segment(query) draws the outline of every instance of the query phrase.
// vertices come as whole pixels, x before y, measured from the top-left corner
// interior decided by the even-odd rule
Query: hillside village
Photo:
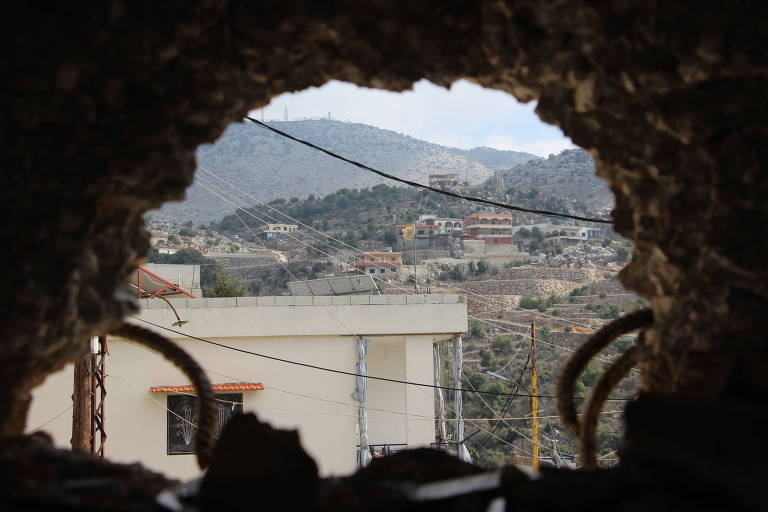
[[[592,333],[615,318],[648,306],[621,288],[616,277],[631,253],[630,243],[613,233],[610,223],[573,219],[579,217],[606,219],[611,208],[611,196],[594,175],[594,164],[586,151],[572,148],[546,158],[510,151],[447,148],[377,128],[333,121],[308,120],[272,123],[364,161],[395,167],[398,173],[435,190],[398,186],[318,156],[267,132],[235,124],[216,144],[200,150],[201,165],[186,200],[146,215],[151,249],[127,282],[139,305],[132,322],[168,337],[200,361],[214,386],[219,427],[214,436],[238,413],[252,411],[265,421],[296,430],[324,476],[350,474],[377,459],[407,448],[432,447],[487,468],[505,465],[575,467],[581,464],[574,435],[560,424],[555,404],[555,380],[566,360]],[[102,407],[91,390],[91,432],[102,429],[101,445],[110,438],[110,456],[127,463],[135,460],[180,479],[200,475],[192,457],[199,456],[196,408],[189,376],[118,336],[91,340],[94,352],[85,373],[105,383],[108,399],[131,405],[114,410],[119,419],[105,433]],[[595,443],[600,466],[615,465],[617,444],[622,435],[621,404],[635,395],[639,376],[633,371],[615,390],[599,422]],[[31,418],[40,420],[89,385],[87,379],[74,388],[71,365],[53,376],[37,392]],[[617,340],[584,369],[575,385],[577,400],[584,400],[608,364],[634,344],[634,333]],[[52,426],[56,443],[69,444],[77,427],[60,421]],[[489,206],[484,201],[564,213],[559,217]],[[529,391],[536,369],[539,403],[534,411]],[[87,448],[97,453],[94,433]]]
[[[631,252],[628,243],[610,231],[610,226],[494,211],[435,193],[379,184],[371,188],[339,190],[324,196],[295,197],[256,203],[208,224],[178,223],[160,219],[147,219],[153,236],[149,262],[200,264],[204,295],[211,297],[312,295],[311,284],[349,276],[371,276],[376,293],[386,295],[463,294],[471,320],[464,341],[464,360],[469,384],[477,389],[513,392],[516,386],[488,375],[501,367],[509,375],[524,377],[529,369],[524,357],[518,357],[529,336],[531,320],[536,322],[540,379],[547,393],[554,393],[554,379],[568,354],[600,326],[622,314],[645,306],[640,299],[623,291],[615,277]],[[510,460],[510,444],[518,448],[517,455],[524,458],[529,449],[530,427],[524,426],[511,430],[500,422],[490,422],[493,435],[475,436],[466,443],[475,460],[492,467]],[[552,205],[552,196],[544,196],[536,189],[503,188],[499,177],[474,186],[463,183],[455,172],[429,176],[430,185],[471,195],[504,200],[525,200],[528,205]],[[485,404],[471,393],[465,397],[466,417],[494,419],[493,411],[505,410],[508,417],[525,417],[526,401],[509,404],[501,397],[488,397]],[[619,415],[613,413],[601,425],[597,443],[605,466],[616,460],[611,455],[621,434]],[[543,435],[559,446],[557,456],[573,461],[576,442],[566,430],[549,424]],[[604,363],[596,363],[585,372],[578,384],[581,395],[593,384]],[[633,342],[629,336],[603,355],[608,362]],[[638,381],[635,376],[624,381],[616,394],[630,397]],[[542,401],[543,415],[556,416],[553,400]]]

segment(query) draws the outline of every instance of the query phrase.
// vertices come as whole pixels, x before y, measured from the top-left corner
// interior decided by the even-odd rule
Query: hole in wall
[[[470,229],[463,220],[470,214],[507,212],[443,197],[432,192],[408,189],[284,138],[250,122],[232,124],[217,142],[198,149],[199,170],[185,202],[167,205],[148,216],[149,229],[154,233],[152,261],[183,263],[176,252],[181,246],[212,254],[230,253],[221,268],[239,281],[213,289],[218,278],[212,264],[204,263],[202,281],[208,295],[287,295],[289,281],[345,274],[356,252],[402,250],[405,264],[409,256],[397,226],[405,224],[440,224],[430,216],[462,221],[460,232]],[[592,157],[572,144],[558,128],[543,123],[535,113],[535,103],[521,104],[508,94],[459,80],[449,90],[421,80],[409,91],[399,93],[363,88],[340,82],[276,97],[269,105],[249,113],[253,118],[341,155],[392,174],[426,184],[434,174],[456,174],[458,179],[447,187],[475,197],[584,216],[607,216],[614,199],[603,182],[594,176]],[[365,269],[387,294],[415,288],[437,293],[466,292],[491,296],[501,293],[483,282],[504,280],[504,273],[533,262],[543,267],[591,267],[601,274],[587,283],[556,283],[549,293],[540,289],[502,290],[503,294],[520,294],[520,307],[543,314],[537,337],[552,345],[540,349],[540,377],[545,393],[554,394],[554,379],[567,354],[552,346],[571,346],[602,322],[641,305],[638,298],[624,293],[613,277],[629,254],[628,243],[602,225],[591,235],[585,223],[514,213],[510,222],[516,226],[510,241],[499,237],[505,227],[498,219],[492,219],[482,256],[454,252],[449,245],[421,247],[421,258],[433,260],[434,270],[420,277],[391,275],[388,269]],[[470,301],[473,327],[466,341],[468,378],[476,388],[512,391],[514,387],[485,374],[504,365],[509,378],[528,377],[529,367],[517,348],[526,345],[524,311],[490,307],[481,300]],[[476,461],[491,467],[507,463],[510,450],[524,459],[530,454],[530,425],[523,418],[530,414],[527,401],[507,404],[505,398],[482,400],[466,398],[465,417],[478,419],[477,435],[467,444]],[[553,463],[556,455],[568,459],[576,452],[573,438],[559,426],[553,402],[542,406],[544,460]],[[617,459],[609,455],[622,435],[617,413],[602,424],[597,443],[605,465]],[[578,382],[583,395],[600,370],[595,366]],[[618,392],[630,395],[638,383],[635,375]],[[492,410],[514,419],[494,423]],[[465,256],[471,261],[461,268],[453,263]],[[514,253],[525,258],[504,257],[509,246]],[[559,281],[538,276],[538,282]]]

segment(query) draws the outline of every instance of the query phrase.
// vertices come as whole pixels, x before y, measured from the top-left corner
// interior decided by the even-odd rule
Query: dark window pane
[[[194,453],[195,438],[197,431],[196,397],[189,395],[168,395],[167,400],[168,411],[167,416],[167,454],[187,454]],[[242,405],[243,397],[242,393],[233,393],[216,395],[219,415],[219,426],[215,435],[218,439],[223,428],[234,415],[242,412]]]

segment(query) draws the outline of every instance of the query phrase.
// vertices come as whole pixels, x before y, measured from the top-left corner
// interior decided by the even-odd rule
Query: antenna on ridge
[[[288,121],[288,110],[286,106],[284,109],[284,121]]]
[[[331,113],[329,110],[328,115],[328,120],[331,120]]]

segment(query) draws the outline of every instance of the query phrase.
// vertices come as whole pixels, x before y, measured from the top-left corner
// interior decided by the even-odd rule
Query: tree
[[[470,330],[469,331],[472,336],[481,337],[485,335],[485,329],[482,324],[482,323],[476,320],[471,320],[469,326]]]
[[[397,240],[397,236],[395,232],[391,230],[388,230],[382,235],[382,239],[383,243],[387,246],[392,247],[396,244]]]
[[[207,297],[236,297],[244,295],[244,289],[242,283],[237,279],[224,271],[221,267],[217,266],[215,273],[216,278],[214,283],[204,288],[204,295]]]
[[[507,354],[511,354],[513,350],[513,342],[512,338],[504,336],[495,336],[491,344],[492,347],[495,352],[502,355]]]
[[[487,261],[482,259],[477,262],[477,274],[481,275],[487,273],[489,269],[489,265]]]
[[[625,247],[621,247],[616,250],[617,257],[618,257],[620,261],[625,261],[628,259],[629,253],[629,249]]]

